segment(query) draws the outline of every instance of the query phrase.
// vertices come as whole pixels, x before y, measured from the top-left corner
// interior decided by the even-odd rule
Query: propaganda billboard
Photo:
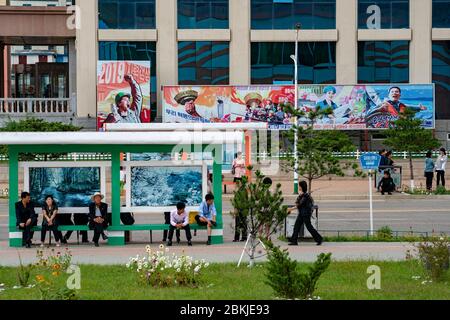
[[[102,130],[104,123],[146,123],[150,122],[150,105],[150,99],[151,95],[150,86],[151,72],[150,61],[98,61],[97,70],[97,129]]]
[[[298,108],[306,112],[315,110],[331,108],[333,112],[316,123],[315,128],[319,130],[351,130],[384,129],[389,128],[392,122],[399,118],[399,114],[408,108],[416,112],[415,117],[422,120],[423,128],[431,129],[435,128],[434,88],[433,84],[417,85],[404,84],[400,85],[298,85]],[[163,121],[167,123],[222,123],[245,122],[267,122],[270,130],[289,130],[295,122],[295,118],[287,110],[286,105],[294,106],[295,98],[295,87],[291,85],[256,85],[252,86],[165,86],[162,93]],[[299,125],[306,125],[308,119],[298,118]]]

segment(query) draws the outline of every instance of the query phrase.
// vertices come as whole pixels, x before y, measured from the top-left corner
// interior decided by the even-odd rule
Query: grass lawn
[[[245,267],[238,268],[231,264],[212,264],[203,272],[203,285],[199,288],[167,288],[161,289],[143,286],[137,283],[135,275],[123,266],[113,266],[81,265],[81,290],[77,293],[80,300],[105,300],[109,299],[126,300],[130,299],[135,300],[234,300],[246,299],[253,300],[270,300],[276,298],[271,288],[265,284],[264,265],[259,265],[252,269]],[[417,299],[450,300],[450,276],[449,272],[442,283],[431,283],[421,284],[425,277],[422,267],[416,261],[394,262],[368,262],[333,262],[328,270],[319,281],[318,288],[315,294],[323,300],[374,300],[385,299],[390,300]],[[35,288],[12,289],[17,283],[16,268],[0,267],[0,281],[6,289],[0,293],[0,300],[9,299],[39,299],[39,291]],[[381,267],[381,290],[371,291],[367,289],[366,282],[369,276],[366,269],[373,264]],[[32,282],[37,274],[36,269],[32,274]],[[420,280],[414,280],[412,276],[420,276]],[[301,264],[300,268],[306,268],[308,264]],[[65,277],[61,277],[58,281],[65,282]]]

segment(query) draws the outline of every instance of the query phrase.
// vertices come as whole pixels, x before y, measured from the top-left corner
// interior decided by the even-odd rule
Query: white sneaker
[[[42,248],[45,246],[44,243],[41,243],[40,246]]]
[[[60,247],[61,245],[62,244],[58,243],[57,242],[56,247]]]

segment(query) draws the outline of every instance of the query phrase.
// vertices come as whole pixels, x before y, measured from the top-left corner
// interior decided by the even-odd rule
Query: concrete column
[[[230,84],[235,85],[247,85],[251,84],[251,30],[251,0],[229,0],[229,24],[231,31],[230,54]]]
[[[157,81],[157,120],[160,120],[162,116],[161,98],[161,86],[166,85],[178,85],[178,54],[177,31],[177,0],[156,0],[156,25],[158,32],[158,39],[156,47]]]
[[[97,1],[87,0],[78,0],[77,4],[80,8],[80,12],[81,28],[76,30],[76,65],[78,66],[76,75],[77,109],[77,116],[82,118],[89,117],[96,118],[97,100],[97,92],[96,88],[97,76],[97,58],[98,54],[97,31],[98,22],[97,7]]]
[[[69,98],[74,98],[75,96],[75,101],[73,102],[76,102],[77,87],[77,68],[76,47],[75,40],[69,40],[68,47],[69,70]],[[76,109],[76,104],[75,107]]]
[[[412,30],[412,40],[410,44],[410,83],[432,83],[432,0],[412,0],[410,3],[410,27]]]
[[[357,84],[358,48],[358,0],[336,0],[336,27],[338,31],[338,41],[336,45],[336,64],[337,68],[336,81],[339,84]]]

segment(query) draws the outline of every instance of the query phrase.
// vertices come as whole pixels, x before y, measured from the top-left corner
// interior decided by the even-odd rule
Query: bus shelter
[[[143,197],[149,189],[159,188],[157,177],[161,174],[172,177],[175,184],[181,180],[184,188],[180,197],[188,198],[187,206],[195,208],[206,194],[207,173],[206,166],[212,166],[212,191],[215,197],[218,227],[213,230],[212,239],[213,244],[223,243],[222,192],[222,149],[224,144],[241,144],[244,139],[244,131],[148,131],[146,132],[108,132],[2,133],[2,144],[7,145],[9,154],[9,243],[11,247],[21,247],[22,234],[16,227],[15,203],[19,200],[20,191],[29,191],[34,201],[47,192],[38,186],[49,188],[48,183],[43,183],[42,174],[46,172],[55,180],[61,180],[60,185],[50,190],[68,189],[64,168],[73,169],[74,177],[68,177],[69,181],[77,180],[76,195],[65,199],[65,204],[60,205],[60,213],[76,212],[88,213],[88,206],[82,204],[90,199],[90,190],[82,190],[83,187],[97,189],[110,199],[111,221],[108,243],[112,245],[125,245],[125,231],[138,230],[166,230],[164,226],[141,225],[125,226],[121,224],[120,213],[131,211],[145,213],[163,212],[169,208],[173,209],[173,205],[149,203],[151,196]],[[207,156],[192,160],[174,160],[146,162],[120,159],[123,153],[140,154],[147,153],[172,154],[180,150],[190,150]],[[70,153],[110,154],[110,160],[87,161],[22,161],[24,155],[35,154],[39,155],[64,154]],[[124,204],[121,198],[121,170],[127,168],[126,189],[128,193]],[[19,169],[24,172],[23,187],[19,187]],[[183,172],[187,167],[189,171],[186,179]],[[106,183],[106,176],[110,177],[110,185]],[[89,174],[80,174],[81,170]],[[144,179],[148,176],[153,179]],[[137,182],[133,180],[142,179]]]

